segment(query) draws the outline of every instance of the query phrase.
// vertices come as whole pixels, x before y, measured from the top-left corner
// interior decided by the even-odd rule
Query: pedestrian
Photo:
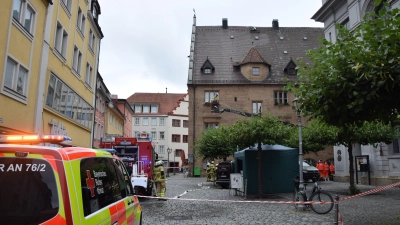
[[[329,181],[329,165],[327,161],[325,161],[324,165],[323,169],[324,167],[324,177],[325,181]]]
[[[316,167],[317,167],[318,170],[320,175],[320,180],[321,178],[324,179],[324,165],[322,161],[323,160],[319,160],[319,161]]]
[[[163,161],[160,160],[155,163],[154,174],[154,181],[156,185],[157,193],[157,197],[163,198],[164,196],[165,198],[166,180],[163,165]],[[159,201],[162,200],[166,201],[166,199],[159,199]]]
[[[333,176],[335,173],[335,167],[333,162],[331,162],[329,170],[330,170],[331,178],[333,182]]]

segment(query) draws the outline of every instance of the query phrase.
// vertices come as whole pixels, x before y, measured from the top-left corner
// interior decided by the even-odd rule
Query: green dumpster
[[[200,167],[195,167],[194,170],[194,175],[196,178],[196,176],[200,177]]]

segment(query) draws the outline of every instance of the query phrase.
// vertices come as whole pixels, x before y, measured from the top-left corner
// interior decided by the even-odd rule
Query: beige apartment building
[[[95,93],[95,86],[98,64],[100,41],[103,37],[98,21],[101,12],[99,2],[95,0],[32,0],[28,1],[20,0],[5,0],[0,3],[2,21],[7,21],[0,24],[0,44],[5,51],[0,53],[0,104],[7,107],[0,107],[0,130],[3,134],[20,133],[53,134],[62,134],[72,137],[72,144],[87,147],[92,145],[92,134],[94,119]]]

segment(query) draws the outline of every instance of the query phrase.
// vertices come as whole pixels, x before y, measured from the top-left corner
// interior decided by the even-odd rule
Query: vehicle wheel
[[[311,195],[310,200],[312,202],[320,202],[325,204],[311,204],[311,209],[318,214],[324,214],[329,213],[332,209],[334,205],[333,203],[334,201],[332,197],[329,193],[322,191],[317,191]]]
[[[292,198],[294,202],[296,202],[300,201],[299,192],[299,191],[296,187],[293,193],[293,198]],[[299,205],[299,204],[294,204],[294,206],[297,210]]]

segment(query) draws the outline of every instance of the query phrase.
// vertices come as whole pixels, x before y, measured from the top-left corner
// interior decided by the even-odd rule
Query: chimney
[[[118,99],[118,95],[114,94],[112,94],[111,97],[113,99]]]
[[[273,29],[275,30],[279,30],[279,26],[278,19],[273,19],[272,24]]]
[[[228,19],[227,18],[223,18],[222,21],[222,25],[223,29],[227,29],[228,27]]]

